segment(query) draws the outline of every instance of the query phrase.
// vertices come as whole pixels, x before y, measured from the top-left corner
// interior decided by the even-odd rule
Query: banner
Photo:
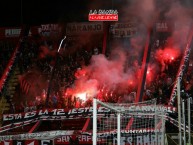
[[[16,128],[31,124],[32,123],[34,123],[38,121],[37,119],[33,119],[31,120],[24,121],[20,122],[13,123],[6,125],[5,125],[0,128],[0,133],[10,130]]]
[[[174,28],[174,24],[170,23],[172,22],[166,21],[160,21],[155,24],[156,30],[156,32],[172,32],[172,31]]]
[[[85,22],[83,23],[68,23],[66,27],[66,35],[70,36],[73,35],[78,35],[88,33],[103,33],[103,23],[101,22]]]
[[[0,145],[54,145],[52,144],[59,145],[68,145],[71,143],[76,145],[81,144],[83,145],[88,144],[92,145],[92,138],[88,136],[80,136],[77,138],[71,139],[74,137],[70,136],[63,136],[61,142],[60,139],[59,139],[54,142],[52,141],[54,140],[14,140],[2,141],[1,140]],[[161,145],[162,137],[163,136],[159,135],[157,137],[154,135],[142,135],[144,136],[128,137],[121,137],[121,145],[133,145],[134,143],[138,145],[151,144]],[[114,137],[111,139],[98,139],[97,142],[98,144],[102,144],[102,143],[106,144],[109,143],[113,145],[116,145],[117,143],[117,139],[118,138]],[[75,143],[76,140],[78,140],[78,144]]]
[[[25,121],[18,122],[9,124],[4,126],[0,128],[0,133],[13,129],[34,123],[35,123],[40,120],[38,119],[40,118],[35,118],[37,119],[33,119]],[[161,129],[156,129],[156,130],[152,128],[142,128],[138,129],[126,129],[121,130],[121,133],[125,134],[132,133],[148,133],[161,132]],[[98,132],[98,136],[102,137],[106,137],[110,135],[114,135],[116,134],[116,130],[108,130],[104,132]],[[164,119],[172,124],[177,127],[178,127],[178,123],[177,120],[176,120],[172,118],[167,115],[166,115]],[[82,132],[83,133],[82,134],[91,136],[93,134],[90,132],[83,132],[81,130],[78,132]],[[52,118],[52,120],[56,120],[59,118]],[[127,116],[125,117],[130,118],[132,117],[127,115]],[[45,120],[50,120],[49,117]],[[116,114],[109,114],[114,116]],[[137,116],[140,118],[141,118],[141,115]],[[186,126],[187,131],[188,130],[188,126]],[[73,118],[71,118],[72,120],[73,123]],[[183,124],[180,125],[183,127]],[[110,117],[109,115],[108,113],[108,117]],[[62,120],[61,117],[60,120]],[[75,119],[77,119],[76,117]]]
[[[13,144],[15,142],[13,141],[22,142],[20,145],[27,141],[30,142],[30,140],[40,140],[42,143],[42,140],[51,140],[56,144],[68,144],[71,142],[76,143],[74,142],[78,142],[80,144],[92,144],[92,134],[90,135],[82,133],[77,134],[73,135],[74,131],[52,131],[48,132],[30,133],[14,135],[0,136],[0,141],[1,141],[0,145],[3,143],[7,142],[9,145],[12,141]],[[129,133],[121,132],[122,136],[121,138],[121,142],[125,141],[125,143],[131,144],[136,143],[140,144],[153,143],[161,144],[162,139],[163,135],[162,132],[150,132],[143,134],[145,133],[139,133],[136,135]],[[106,134],[108,133],[102,133],[105,135],[99,135],[97,132],[97,142],[100,143],[106,143],[110,141],[114,141],[112,142],[115,144],[117,140],[116,139],[117,134],[116,133],[112,134],[113,133]]]
[[[72,135],[74,131],[64,130],[66,131],[49,131],[34,133],[19,134],[15,135],[10,135],[0,136],[0,141],[15,140],[42,140],[53,139],[57,137],[59,137],[65,135]]]
[[[86,107],[84,108],[76,108],[68,110],[62,109],[46,109],[38,110],[30,112],[14,114],[4,114],[3,117],[3,121],[20,121],[24,120],[37,118],[41,120],[41,119],[46,120],[58,120],[62,119],[79,118],[85,118],[90,117],[92,116],[93,108],[91,107]],[[132,106],[128,106],[127,110],[131,113],[134,112],[146,112],[146,113],[154,111],[161,111],[169,113],[174,113],[176,112],[176,108],[175,107],[167,106],[161,106],[141,105],[142,106],[130,105]],[[111,113],[111,110],[107,108],[103,107],[99,107],[97,111],[98,114],[104,115],[107,113]],[[120,108],[121,110],[121,107]]]
[[[75,118],[84,118],[91,117],[92,115],[93,108],[91,107],[87,107],[83,108],[76,108],[68,110],[64,109],[46,109],[38,110],[30,112],[14,114],[4,114],[3,117],[3,121],[20,121],[24,120],[37,118],[41,120],[41,119],[46,120],[55,120]],[[127,109],[130,113],[135,112],[146,112],[146,113],[154,111],[160,111],[170,113],[174,113],[176,112],[176,108],[175,107],[167,106],[161,106],[141,105],[142,106],[131,105],[130,107],[129,105]],[[97,111],[98,115],[102,114],[105,115],[106,113],[110,113],[111,111],[110,109],[103,107],[99,107]],[[120,108],[121,110],[121,107]]]
[[[48,37],[54,35],[54,36],[58,36],[58,33],[59,35],[61,31],[61,27],[57,24],[41,24],[43,25],[33,26],[30,28],[29,36],[32,36],[32,34],[40,34],[42,36]],[[21,27],[1,27],[0,30],[0,39],[9,38],[19,38],[21,30]]]
[[[8,38],[8,37],[11,38],[15,38],[13,37],[18,38],[19,37],[21,32],[21,28],[17,27],[19,28],[5,28],[5,37]],[[29,31],[29,36],[31,36],[31,31]]]
[[[93,107],[86,107],[84,108],[77,108],[68,110],[62,109],[46,109],[38,110],[30,112],[14,114],[4,114],[3,117],[3,121],[19,121],[31,119],[37,118],[41,120],[59,120],[63,119],[77,118],[88,117],[92,116]],[[110,109],[108,109],[104,107],[99,107],[98,110],[98,114],[104,114],[110,112]]]
[[[137,32],[137,23],[135,22],[130,22],[126,23],[116,23],[113,25],[111,25],[111,30],[110,30],[112,34],[113,37],[119,38],[130,37],[136,34]]]
[[[19,38],[21,30],[21,27],[1,27],[0,30],[0,39],[5,39],[12,38],[16,39],[14,38]]]
[[[22,140],[7,140],[9,141],[5,140],[7,141],[2,141],[1,140],[0,145],[53,145],[53,141],[51,140],[24,140],[26,141]]]
[[[5,29],[5,37],[19,37],[21,30],[21,28],[12,28],[8,29]]]
[[[154,134],[148,133],[150,134],[139,134],[135,136],[131,134],[121,134],[121,145],[131,145],[135,144],[139,145],[152,144],[161,145],[162,140],[163,136],[163,134],[161,133]],[[73,141],[75,142],[77,138],[79,142],[79,144],[92,144],[92,135],[69,135],[67,136],[62,136],[58,138],[55,139],[55,144],[59,145],[63,144],[64,145],[69,145],[69,142]],[[112,143],[110,144],[115,145],[117,144],[117,140],[116,136],[118,135],[112,136],[114,135],[110,135],[107,137],[108,136],[102,137],[97,137],[97,143],[100,144],[104,143],[105,144]]]
[[[53,35],[58,36],[58,35],[61,31],[61,27],[57,24],[43,24],[39,26],[32,26],[30,30],[29,35],[30,37],[32,34],[32,32],[37,33],[41,35],[46,37],[46,36],[48,37]],[[14,28],[15,27],[11,28],[4,28],[4,33],[5,35],[3,36],[8,37],[19,37],[21,30],[21,28],[17,27],[19,28]]]
[[[54,142],[55,144],[60,145],[69,145],[70,140],[71,142],[75,142],[78,138],[79,144],[92,144],[92,136],[88,135],[76,135],[78,136],[74,135],[65,135],[67,136],[62,136],[55,139]]]
[[[69,110],[59,109],[46,109],[29,112],[14,114],[4,114],[3,116],[3,120],[7,125],[0,127],[0,133],[17,128],[28,125],[32,123],[36,123],[38,121],[43,120],[41,121],[48,120],[64,120],[71,119],[92,118],[93,113],[92,115],[93,108],[91,107],[88,107],[84,108],[77,108]],[[158,106],[132,106],[128,107],[128,113],[125,114],[127,118],[132,118],[133,116],[129,113],[134,113],[138,112],[139,113],[138,117],[137,114],[135,117],[141,118],[140,112],[147,113],[147,115],[149,114],[154,115],[154,112],[157,111],[157,112],[161,111],[167,113],[176,113],[176,108],[172,107]],[[115,116],[115,112],[111,112],[111,110],[104,107],[99,107],[97,112],[99,112],[97,114],[99,118],[109,116],[107,117]]]
[[[20,87],[23,93],[25,93],[27,95],[31,87],[31,83],[30,83],[24,78],[22,77],[18,80],[20,80]]]
[[[43,36],[46,37],[55,36],[55,37],[59,36],[59,35],[61,32],[61,27],[57,24],[42,24],[38,29],[38,33]]]

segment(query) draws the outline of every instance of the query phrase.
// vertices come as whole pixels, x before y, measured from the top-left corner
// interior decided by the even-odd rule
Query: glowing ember
[[[152,80],[152,74],[153,76],[152,72],[151,67],[150,65],[147,70],[147,74],[146,79],[147,83],[151,82]]]
[[[129,83],[129,85],[133,85],[133,81],[130,80]]]
[[[80,99],[85,102],[87,99],[87,93],[86,92],[82,93],[78,93],[74,95]]]
[[[162,61],[166,62],[170,62],[170,63],[180,56],[180,50],[176,48],[166,48],[162,50],[162,49],[157,50],[156,52],[156,56],[157,60],[159,60],[160,62],[164,62]]]
[[[156,74],[158,70],[159,70],[155,64],[150,63],[148,66],[147,71],[146,78],[146,82],[148,86],[150,83],[151,82],[156,78]]]
[[[150,70],[147,70],[147,74],[150,74]]]
[[[82,77],[86,76],[86,70],[84,69],[78,69],[75,74],[75,76],[78,80],[79,79]]]

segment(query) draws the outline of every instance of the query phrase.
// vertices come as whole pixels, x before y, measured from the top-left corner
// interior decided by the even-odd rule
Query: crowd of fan
[[[69,96],[64,97],[64,90],[73,85],[74,81],[76,79],[74,75],[78,68],[81,68],[82,65],[88,65],[92,54],[92,52],[88,52],[82,49],[80,49],[74,53],[70,54],[59,55],[56,53],[56,49],[57,48],[53,49],[53,43],[50,41],[44,41],[39,43],[29,40],[27,40],[24,44],[20,50],[20,53],[18,61],[18,65],[21,73],[24,74],[34,70],[41,73],[36,74],[46,79],[48,86],[53,72],[54,75],[51,81],[51,85],[50,100],[47,107],[50,108],[55,107],[59,108],[63,107],[72,108],[76,106],[77,98],[73,98]],[[48,88],[43,88],[37,96],[33,96],[31,101],[24,101],[19,104],[14,104],[14,112],[24,112],[31,111],[35,109],[41,109],[46,107],[45,104]],[[28,97],[29,94],[22,94]],[[54,73],[53,71],[54,68]]]
[[[48,90],[45,87],[43,90],[39,90],[39,94],[33,97],[31,101],[25,101],[18,103],[13,103],[12,105],[11,112],[5,112],[8,113],[27,112],[47,108],[62,108],[69,109],[77,107],[92,106],[92,101],[88,100],[87,102],[81,103],[82,100],[73,96],[65,95],[65,90],[73,85],[76,78],[74,74],[79,69],[84,65],[89,65],[92,55],[97,55],[102,50],[95,48],[90,50],[90,51],[80,48],[73,53],[61,55],[56,53],[53,42],[45,41],[40,43],[31,40],[27,40],[24,44],[20,50],[19,56],[17,60],[19,69],[21,74],[25,74],[29,72],[34,70],[38,70],[38,75],[43,76],[48,83],[48,85],[53,73],[54,75],[51,84],[50,100],[46,106],[46,99]],[[181,56],[172,63],[165,63],[166,67],[160,71],[155,75],[153,80],[147,84],[146,84],[143,96],[144,101],[154,99],[152,98],[157,98],[157,103],[162,104],[168,104],[172,89],[175,82],[177,72],[181,61]],[[116,102],[133,103],[136,97],[137,87],[133,87],[125,94],[116,94],[116,91],[113,92],[107,88],[108,91],[104,92],[103,97],[103,101],[111,102],[116,103]],[[182,90],[184,90],[184,96],[186,97],[190,96],[193,91],[193,66],[192,54],[191,54],[188,66],[186,69],[182,82]],[[152,50],[152,54],[150,59],[150,63],[153,62],[155,63],[154,54],[157,48],[164,47],[165,43],[159,43],[155,42],[154,48]],[[128,65],[136,70],[140,69],[141,61],[133,59]],[[21,90],[17,89],[15,94],[22,94]],[[28,94],[23,94],[22,98],[28,98]],[[55,68],[54,73],[53,72],[54,66]],[[2,54],[1,57],[5,57]]]
[[[172,91],[173,88],[176,82],[176,77],[181,64],[181,60],[183,56],[182,56],[184,52],[183,52],[182,50],[181,55],[171,62],[165,61],[163,66],[162,64],[159,74],[156,74],[155,80],[154,80],[147,86],[146,90],[148,90],[148,91],[145,96],[145,98],[149,99],[153,98],[157,98],[157,103],[164,104],[168,104]],[[184,93],[181,94],[186,98],[186,97],[190,96],[192,91],[193,91],[193,72],[192,74],[193,66],[192,68],[193,62],[193,53],[191,53],[189,57],[189,60],[187,64],[184,65],[186,65],[185,70],[183,74],[183,78],[181,82],[181,89]],[[154,48],[152,51],[152,56],[151,55],[150,62],[156,62],[155,57],[152,57],[155,55],[155,51],[159,48],[163,49],[164,48],[167,46],[167,38],[161,42],[157,40],[155,43]],[[173,104],[176,105],[176,102]],[[183,50],[185,48],[181,49]],[[159,43],[156,42],[158,41]]]
[[[55,46],[52,41],[44,41],[40,43],[36,41],[32,40],[27,40],[24,44],[20,50],[20,53],[18,61],[18,65],[22,74],[23,74],[35,69],[42,73],[38,74],[42,76],[49,82],[52,75],[54,69],[53,79],[51,83],[51,87],[50,100],[47,106],[45,106],[45,102],[47,94],[47,87],[39,91],[41,93],[33,98],[30,102],[23,102],[20,104],[13,107],[14,112],[20,112],[43,108],[47,107],[52,108],[60,108],[64,107],[67,108],[80,107],[80,101],[82,101],[77,98],[72,96],[65,96],[65,90],[73,85],[76,79],[74,73],[84,65],[89,65],[90,58],[94,55],[97,55],[102,50],[95,48],[90,50],[90,51],[80,48],[72,54],[64,53],[64,55],[58,55]],[[181,56],[172,63],[165,63],[166,67],[157,74],[153,81],[147,84],[144,91],[144,100],[149,100],[157,97],[157,102],[161,104],[167,104],[169,100],[171,93],[176,77],[177,72],[180,64]],[[132,103],[135,99],[137,90],[137,87],[131,89],[127,94],[118,94],[109,92],[105,92],[104,101],[117,102],[121,102],[122,99],[128,103]],[[193,64],[192,60],[190,60],[182,81],[182,87],[186,92],[185,96],[188,96],[193,90],[193,79],[192,74]],[[157,48],[164,47],[165,43],[161,42],[158,44],[156,40],[154,47],[152,50],[152,55],[149,62],[155,62],[154,55]],[[141,68],[140,67],[141,62],[138,60],[134,60],[129,64],[133,67]],[[91,100],[89,100],[83,105],[91,105]],[[137,66],[136,62],[137,61]]]

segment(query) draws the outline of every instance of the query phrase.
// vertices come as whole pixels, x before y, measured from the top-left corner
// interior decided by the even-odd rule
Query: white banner
[[[30,112],[21,113],[15,114],[4,114],[3,117],[3,121],[19,121],[32,119],[47,120],[57,120],[75,118],[83,118],[81,117],[87,118],[91,116],[92,116],[93,107],[86,107],[84,108],[77,108],[71,109],[66,111],[65,109],[48,109],[38,110]],[[176,108],[171,106],[167,106],[157,105],[158,106],[152,105],[132,105],[128,106],[125,108],[124,109],[128,110],[130,113],[135,112],[139,112],[137,113],[144,112],[148,113],[157,111],[158,112],[176,113]],[[102,114],[111,113],[111,110],[107,108],[103,107],[99,107],[98,110],[98,114]],[[122,107],[124,106],[120,106],[120,110]]]
[[[28,133],[24,134],[12,135],[0,136],[0,141],[9,140],[35,140],[33,139],[37,140],[41,140],[52,139],[65,135],[72,135],[74,131],[70,131],[66,130],[68,131],[50,131],[35,133]]]

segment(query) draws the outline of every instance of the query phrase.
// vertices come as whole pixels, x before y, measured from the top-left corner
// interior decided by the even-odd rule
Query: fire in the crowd
[[[135,83],[131,80],[128,81],[129,85],[131,85],[131,86]]]
[[[136,79],[132,79],[134,78],[130,77],[127,84],[128,88],[135,88],[137,86],[138,80]]]
[[[171,63],[175,60],[180,56],[180,50],[177,48],[171,48],[167,47],[164,49],[158,49],[156,52],[156,56],[157,60],[161,62],[164,61],[164,62]]]
[[[148,66],[146,74],[146,81],[147,85],[150,84],[154,79],[155,81],[156,74],[157,74],[159,69],[156,64],[153,64],[151,62]]]
[[[149,66],[147,70],[146,77],[147,82],[151,82],[153,77],[153,72],[151,71],[153,71],[151,66]]]
[[[129,90],[136,87],[137,83],[137,75],[135,71],[135,69],[127,69],[127,71],[124,71],[125,61],[126,61],[125,57],[126,57],[124,53],[120,51],[116,51],[116,55],[113,55],[110,60],[108,59],[103,55],[96,55],[92,57],[90,65],[82,68],[77,69],[75,73],[75,78],[76,78],[75,82],[72,87],[67,89],[66,93],[83,101],[84,102],[93,98],[93,97],[97,97],[98,99],[103,100],[114,99],[113,97],[117,94],[123,94]],[[132,65],[131,68],[133,68]]]
[[[116,52],[115,58],[108,59],[103,55],[99,55],[93,56],[91,60],[91,64],[89,66],[85,66],[82,68],[77,69],[77,70],[74,75],[76,79],[72,87],[68,88],[66,91],[67,96],[71,96],[81,100],[83,102],[87,102],[87,100],[91,100],[93,97],[97,97],[102,100],[106,100],[107,99],[105,98],[117,96],[114,94],[125,94],[125,92],[128,92],[134,89],[136,89],[141,71],[140,67],[135,66],[131,66],[131,70],[129,67],[126,72],[125,70],[124,72],[125,61],[128,59],[125,59],[125,54],[121,52],[117,53]],[[174,48],[165,48],[164,50],[160,49],[156,52],[156,56],[158,60],[168,62],[174,61],[180,55],[180,51],[178,49]],[[149,64],[148,67],[146,77],[146,83],[147,85],[151,83],[155,78],[159,70],[158,66],[155,64]]]
[[[85,70],[87,69],[78,68],[78,69],[75,74],[75,77],[78,79],[82,77],[86,76],[87,71]]]
[[[94,80],[90,80],[88,81],[84,79],[80,79],[76,84],[77,85],[73,88],[68,88],[65,93],[65,97],[68,96],[70,96],[75,97],[83,102],[85,102],[90,99],[91,99],[97,95],[98,93],[97,82]]]
[[[80,99],[84,102],[87,100],[87,93],[85,92],[81,93],[74,94],[74,96]]]
[[[76,91],[71,91],[71,93],[68,92],[68,94],[66,91],[65,96],[65,97],[68,96],[76,97],[78,100],[81,100],[81,102],[85,102],[90,99],[92,99],[95,95],[96,97],[95,91],[94,93],[92,89],[89,90],[89,87],[87,90],[83,91],[79,90],[81,91],[78,91],[74,90]]]
[[[153,64],[149,64],[147,70],[147,76],[151,76],[154,68]]]

